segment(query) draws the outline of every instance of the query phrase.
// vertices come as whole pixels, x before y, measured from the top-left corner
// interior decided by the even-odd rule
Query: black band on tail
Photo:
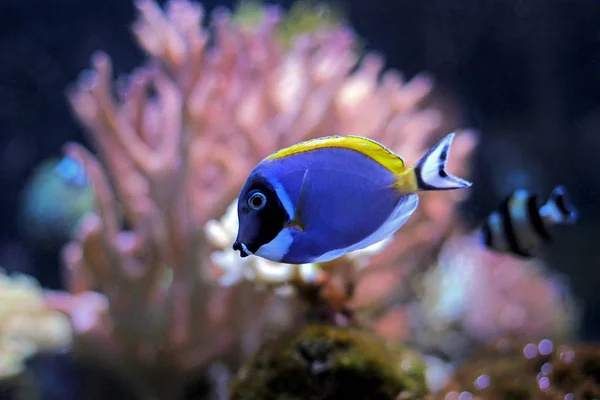
[[[448,173],[445,170],[445,164],[447,160],[448,154],[448,147],[445,147],[441,153],[439,159],[440,159],[440,163],[438,171],[438,175],[443,178],[444,178],[448,177]]]
[[[563,196],[562,194],[555,197],[555,203],[559,209],[562,214],[569,216],[571,215],[571,210],[569,210],[565,203],[564,194]]]
[[[422,166],[418,163],[414,168],[417,185],[417,187],[421,190],[434,190],[438,189],[435,186],[427,184],[423,179],[422,176]],[[443,168],[440,169],[443,171]]]
[[[532,195],[528,197],[527,206],[527,212],[530,222],[532,226],[535,230],[543,239],[551,242],[552,238],[546,227],[542,218],[539,211],[540,205],[539,207],[538,199],[536,195]]]

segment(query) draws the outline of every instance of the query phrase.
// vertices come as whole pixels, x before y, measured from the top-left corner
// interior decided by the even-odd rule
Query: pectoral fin
[[[294,218],[285,226],[291,229],[296,229],[301,231],[305,231],[306,227],[306,223],[308,220],[308,216],[307,214],[309,209],[308,206],[309,178],[310,170],[307,169],[304,174],[299,193],[298,201],[297,202],[294,213]]]

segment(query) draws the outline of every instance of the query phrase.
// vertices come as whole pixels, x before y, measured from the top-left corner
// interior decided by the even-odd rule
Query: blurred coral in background
[[[502,255],[488,251],[472,242],[475,238],[455,236],[446,241],[435,267],[431,269],[423,281],[422,297],[419,302],[423,309],[419,314],[428,320],[425,325],[434,330],[445,331],[455,322],[459,322],[464,330],[475,340],[487,342],[504,335],[517,335],[529,339],[546,336],[556,339],[564,339],[573,335],[577,313],[574,302],[567,289],[561,283],[558,277],[549,272],[543,264],[536,260],[523,262],[510,255]],[[460,354],[468,354],[468,348],[461,348]],[[426,341],[425,335],[417,335],[418,339]]]
[[[69,315],[74,332],[74,350],[83,362],[101,364],[123,380],[140,399],[177,399],[194,380],[204,379],[215,360],[223,361],[235,372],[267,338],[299,325],[306,315],[306,288],[328,282],[319,298],[337,311],[351,309],[348,319],[388,340],[409,342],[424,352],[438,347],[455,357],[447,347],[470,339],[479,346],[504,335],[563,335],[572,324],[561,307],[562,299],[530,264],[503,256],[496,256],[465,242],[458,207],[469,191],[422,193],[419,209],[393,238],[327,263],[296,266],[277,264],[253,257],[241,259],[230,249],[237,227],[235,199],[250,170],[269,153],[306,139],[334,134],[355,134],[376,139],[402,156],[409,165],[418,160],[438,138],[457,128],[454,116],[435,106],[432,80],[423,74],[406,82],[398,71],[385,70],[383,57],[369,52],[363,55],[360,40],[342,18],[297,6],[289,12],[249,2],[234,14],[220,8],[214,12],[208,30],[202,5],[184,0],[170,0],[163,11],[153,0],[136,1],[139,14],[132,31],[148,58],[144,65],[114,84],[110,57],[102,52],[93,55],[93,69],[84,72],[68,94],[71,107],[88,134],[97,156],[74,142],[66,146],[67,157],[82,165],[94,189],[95,207],[83,218],[73,240],[63,250],[68,292],[45,292],[46,304]],[[469,177],[471,156],[477,144],[476,133],[464,129],[456,135],[448,170],[462,177]],[[453,308],[450,323],[437,310],[441,306]],[[220,384],[212,381],[216,397],[225,398]],[[459,296],[448,305],[446,297]],[[344,325],[346,320],[334,319],[335,324]]]
[[[538,260],[522,261],[513,256],[491,252],[477,244],[475,236],[455,234],[446,241],[434,265],[426,269],[425,275],[419,280],[415,298],[409,305],[412,325],[412,342],[419,348],[435,356],[429,359],[432,363],[430,386],[434,389],[441,389],[447,381],[454,367],[490,344],[503,338],[517,338],[522,341],[543,338],[562,341],[568,341],[574,339],[579,321],[578,305],[559,275],[552,272]]]
[[[34,279],[25,275],[6,275],[4,271],[0,271],[0,384],[12,381],[18,381],[26,375],[26,361],[36,353],[69,350],[72,339],[72,331],[68,319],[61,313],[51,309],[45,303],[42,289]]]

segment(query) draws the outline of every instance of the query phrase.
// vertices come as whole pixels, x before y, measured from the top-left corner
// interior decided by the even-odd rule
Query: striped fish
[[[550,242],[552,238],[550,230],[552,226],[562,224],[574,224],[578,218],[578,212],[570,201],[566,189],[562,186],[558,186],[553,189],[546,203],[540,206],[538,202],[538,197],[526,190],[517,190],[507,197],[496,210],[491,213],[479,229],[480,240],[487,247],[497,252],[508,253],[527,258],[535,256],[532,252],[539,244]]]

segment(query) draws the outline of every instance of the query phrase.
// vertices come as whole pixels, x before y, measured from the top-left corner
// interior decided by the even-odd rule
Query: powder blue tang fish
[[[405,168],[402,158],[375,141],[360,136],[331,136],[314,139],[294,145],[274,153],[262,160],[250,174],[241,191],[238,202],[239,229],[233,249],[239,251],[242,257],[254,254],[271,261],[295,264],[330,261],[352,251],[364,248],[383,240],[397,231],[413,213],[419,203],[416,192],[424,190],[450,190],[468,187],[472,183],[446,173],[445,166],[454,134],[450,133],[411,168]]]

